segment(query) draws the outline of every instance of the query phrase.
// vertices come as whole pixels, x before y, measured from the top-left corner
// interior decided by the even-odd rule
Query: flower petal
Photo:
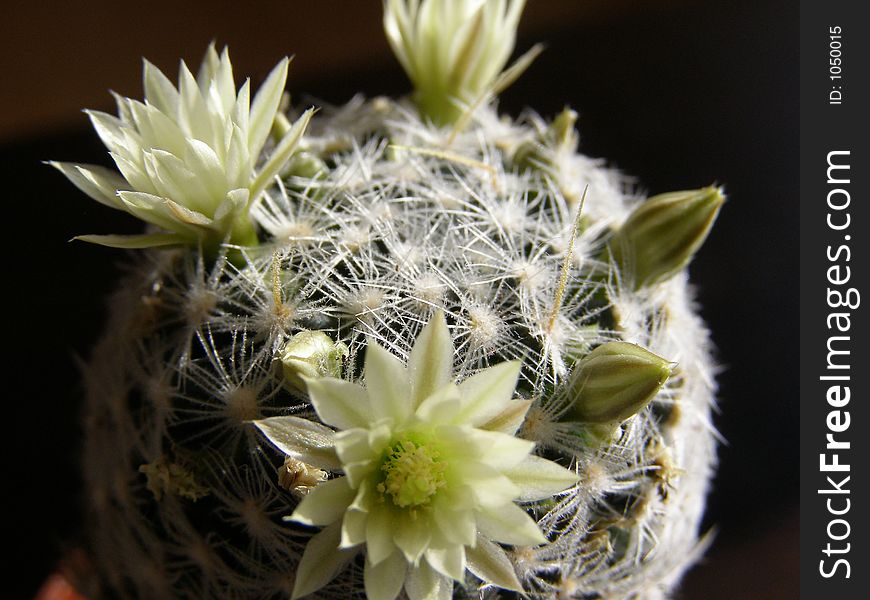
[[[143,59],[143,86],[147,103],[154,106],[159,110],[168,115],[176,115],[179,98],[178,91],[168,78],[164,75],[162,71],[146,59]]]
[[[340,523],[336,522],[314,536],[308,541],[302,558],[296,571],[292,600],[305,596],[318,590],[331,581],[354,556],[356,551],[349,549],[339,549],[340,529]]]
[[[262,167],[250,186],[252,198],[256,199],[268,186],[294,153],[314,113],[314,109],[308,109],[297,120],[274,149],[266,162]]]
[[[428,397],[452,381],[453,358],[454,348],[444,315],[440,310],[432,318],[419,335],[410,353],[408,368],[410,373],[413,403],[415,407]]]
[[[432,516],[434,522],[440,533],[447,541],[464,545],[470,545],[474,543],[477,535],[477,529],[473,511],[469,510],[452,510],[446,506],[436,506]]]
[[[76,236],[74,240],[96,244],[114,248],[129,249],[136,249],[175,246],[182,245],[188,242],[188,238],[175,233],[167,234],[160,234],[126,235],[96,235],[92,234]]]
[[[366,560],[364,571],[364,583],[367,600],[394,600],[399,594],[404,583],[408,565],[400,553],[395,552],[387,558],[376,565]]]
[[[366,533],[365,533],[368,517],[368,513],[350,508],[345,513],[342,522],[340,545],[341,548],[349,548],[366,542]]]
[[[351,488],[345,476],[317,484],[301,501],[289,519],[302,524],[322,526],[331,524],[339,520],[353,501],[357,492]]]
[[[271,128],[285,87],[289,63],[289,59],[285,57],[274,67],[255,95],[251,108],[247,142],[252,155],[259,155]]]
[[[306,384],[312,404],[321,420],[325,423],[340,429],[350,429],[358,427],[367,427],[371,419],[371,405],[366,390],[359,385],[346,381],[330,377],[318,378],[302,377]]]
[[[503,549],[482,536],[478,536],[476,544],[472,547],[466,548],[467,568],[476,576],[487,583],[492,584],[504,589],[522,592],[522,586],[516,575],[514,568]]]
[[[69,163],[50,161],[48,164],[62,172],[76,187],[98,202],[116,209],[125,210],[122,204],[115,191],[129,187],[127,181],[114,171],[101,166],[85,164]]]
[[[461,543],[443,548],[430,548],[425,551],[425,559],[433,569],[446,576],[458,581],[463,581],[466,564],[466,555],[464,547]]]
[[[550,497],[574,485],[580,479],[576,473],[565,468],[552,461],[531,454],[521,463],[502,472],[521,488],[521,493],[517,500],[521,502],[538,500]]]
[[[423,560],[418,566],[410,568],[405,583],[405,590],[410,600],[450,600],[453,589],[453,583],[451,579],[437,572]]]
[[[464,464],[468,464],[468,459],[485,464],[498,470],[509,468],[521,463],[534,449],[534,442],[518,438],[502,433],[461,426],[446,426],[438,428],[439,439],[446,448],[445,453],[456,456],[455,460]]]
[[[410,389],[410,384],[407,371],[401,361],[394,355],[370,339],[366,348],[365,369],[365,378],[366,388],[369,392],[374,417],[378,419],[388,417],[393,419],[398,423],[404,422],[412,411]]]
[[[417,515],[412,515],[404,510],[400,515],[398,522],[394,521],[390,526],[393,530],[393,539],[395,543],[403,553],[407,561],[416,564],[428,546],[431,538],[428,519],[421,518]]]
[[[522,363],[518,361],[510,361],[501,363],[483,370],[460,384],[459,388],[462,399],[462,407],[457,417],[457,422],[477,426],[484,424],[496,417],[507,408],[513,397]]]
[[[485,423],[478,426],[481,429],[500,432],[513,436],[519,430],[532,403],[530,400],[519,400],[513,400],[506,406],[504,410]]]
[[[546,539],[536,523],[524,510],[511,503],[507,503],[499,507],[483,509],[477,513],[477,522],[480,533],[491,539],[502,543],[521,546],[532,546],[545,543]]]
[[[270,442],[287,455],[318,468],[335,471],[341,470],[341,464],[335,450],[335,432],[328,428],[314,421],[293,416],[278,416],[257,421],[253,424],[263,433]]]
[[[456,420],[456,416],[461,406],[461,400],[458,387],[452,383],[448,383],[423,400],[418,407],[416,411],[416,415],[418,419],[430,425],[434,425],[448,423],[454,423]]]
[[[393,539],[393,531],[396,526],[394,513],[382,503],[373,503],[366,526],[366,550],[368,560],[375,564],[379,563],[396,551],[396,545]]]

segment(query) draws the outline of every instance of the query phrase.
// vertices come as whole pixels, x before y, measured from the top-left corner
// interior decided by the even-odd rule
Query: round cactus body
[[[486,110],[444,150],[448,132],[426,125],[409,106],[379,98],[320,112],[305,135],[317,171],[297,176],[291,167],[251,214],[264,242],[256,248],[228,247],[213,256],[196,249],[153,251],[136,259],[113,301],[109,326],[88,367],[86,460],[95,558],[106,587],[137,597],[276,597],[292,591],[296,569],[313,528],[284,522],[308,487],[326,479],[328,473],[289,459],[266,440],[253,422],[286,414],[318,421],[303,387],[284,375],[287,351],[298,347],[300,332],[320,332],[327,345],[310,353],[315,374],[338,343],[346,349],[331,358],[332,376],[359,382],[367,346],[375,342],[403,361],[432,314],[443,312],[455,345],[452,369],[459,382],[502,361],[522,361],[516,395],[530,404],[516,436],[535,442],[535,453],[577,471],[578,483],[548,499],[521,505],[537,522],[548,541],[533,547],[510,547],[506,552],[526,593],[534,598],[665,596],[700,551],[698,528],[715,453],[710,414],[714,387],[707,332],[696,315],[684,273],[638,291],[607,253],[607,242],[642,199],[618,173],[566,147],[547,143],[548,125],[532,114],[515,123]],[[675,363],[671,375],[646,408],[613,425],[576,421],[569,416],[577,392],[576,365],[595,348],[613,341],[631,342]],[[352,559],[320,593],[325,598],[364,597],[360,561]],[[482,580],[471,574],[454,588],[456,597],[476,596]],[[531,146],[537,162],[523,167],[517,158]]]
[[[530,111],[516,120],[499,115],[490,100],[534,59],[535,48],[505,70],[523,1],[386,1],[386,35],[417,89],[407,100],[353,98],[347,105],[303,111],[294,122],[278,110],[288,65],[282,60],[253,97],[248,82],[236,89],[228,55],[210,48],[197,78],[182,64],[178,87],[146,62],[145,103],[118,97],[118,116],[90,113],[120,172],[90,165],[52,163],[91,198],[144,220],[151,226],[139,236],[82,235],[84,241],[137,250],[112,301],[107,331],[85,369],[87,391],[84,463],[89,500],[89,548],[96,576],[81,584],[90,597],[170,598],[365,598],[369,600],[476,598],[666,598],[706,546],[698,529],[715,460],[715,432],[711,423],[715,386],[708,332],[697,315],[685,269],[714,222],[724,197],[713,187],[646,197],[617,171],[577,152],[576,114],[567,109],[550,122]]]

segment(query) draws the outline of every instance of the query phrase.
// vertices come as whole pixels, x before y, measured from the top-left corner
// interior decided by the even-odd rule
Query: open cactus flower
[[[274,123],[285,85],[289,61],[285,58],[274,68],[252,101],[249,79],[237,91],[227,49],[219,57],[213,45],[208,50],[196,79],[182,60],[177,88],[152,63],[144,62],[145,103],[116,95],[118,118],[99,111],[88,111],[93,126],[108,149],[120,173],[99,166],[55,162],[51,163],[94,200],[129,213],[158,228],[157,232],[139,236],[85,235],[79,239],[114,247],[133,248],[203,242],[213,245],[225,241],[240,244],[256,244],[256,235],[248,215],[251,207],[295,151],[312,113],[307,111],[269,153],[262,166],[257,163]]]
[[[293,417],[273,417],[256,424],[279,449],[307,463],[326,469],[339,465],[344,475],[317,486],[294,511],[291,521],[327,527],[309,542],[297,573],[293,597],[301,597],[325,585],[348,558],[344,550],[365,546],[365,591],[372,600],[393,600],[404,586],[410,599],[449,597],[453,579],[463,583],[466,567],[485,583],[512,590],[523,591],[506,554],[495,542],[523,546],[541,545],[547,541],[533,519],[513,502],[548,499],[577,482],[577,474],[532,453],[534,443],[514,437],[530,403],[513,398],[521,364],[513,361],[486,368],[457,386],[452,376],[454,350],[444,316],[439,312],[421,333],[412,350],[407,368],[393,355],[374,343],[366,348],[365,387],[334,378],[306,379],[313,407],[323,423],[338,428],[339,432]],[[332,440],[332,453],[321,441]]]
[[[686,270],[711,230],[725,197],[719,186],[644,196],[629,178],[578,152],[577,113],[568,108],[550,119],[528,112],[516,120],[497,112],[495,97],[530,65],[537,47],[510,63],[523,0],[385,0],[385,33],[414,87],[404,99],[356,97],[343,106],[312,109],[286,101],[287,59],[280,60],[253,94],[248,79],[238,86],[227,52],[209,48],[196,78],[182,62],[177,85],[146,61],[143,101],[117,96],[118,115],[88,112],[117,169],[77,163],[52,163],[86,195],[145,223],[139,236],[85,235],[78,239],[124,249],[129,263],[112,299],[106,332],[87,363],[83,462],[87,493],[87,551],[95,572],[82,591],[93,597],[168,598],[367,598],[371,600],[666,598],[702,554],[707,540],[700,528],[717,445],[710,417],[716,390],[708,331],[697,314]]]

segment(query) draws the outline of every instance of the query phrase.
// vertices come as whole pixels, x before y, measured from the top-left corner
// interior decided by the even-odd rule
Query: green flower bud
[[[671,374],[670,362],[635,344],[623,342],[608,342],[596,348],[574,366],[568,384],[569,394],[573,395],[573,403],[562,420],[599,424],[608,424],[621,422],[642,410],[655,396]]]
[[[724,201],[724,197],[720,188],[712,187],[661,194],[650,198],[638,207],[614,235],[609,246],[611,255],[621,270],[628,283],[636,290],[670,278],[686,266],[703,243]]]
[[[281,353],[281,360],[286,385],[291,389],[299,391],[306,391],[306,386],[301,376],[312,378],[325,377],[340,377],[342,358],[348,356],[348,349],[346,345],[340,342],[335,342],[326,334],[320,331],[303,331],[294,335],[286,344]]]
[[[313,178],[326,172],[328,168],[323,160],[315,154],[304,150],[296,153],[290,160],[282,175],[287,176],[294,176],[306,178]]]
[[[576,151],[578,143],[578,137],[575,127],[578,117],[577,112],[572,109],[565,107],[561,113],[554,118],[553,122],[549,126],[547,134],[554,146],[558,148],[563,148],[572,152]]]
[[[512,158],[513,163],[520,170],[539,169],[543,168],[547,169],[555,167],[552,163],[552,152],[548,153],[545,148],[558,152],[576,152],[579,141],[575,127],[578,116],[575,110],[565,107],[561,113],[555,117],[545,132],[540,133],[535,140],[523,142],[517,146]]]

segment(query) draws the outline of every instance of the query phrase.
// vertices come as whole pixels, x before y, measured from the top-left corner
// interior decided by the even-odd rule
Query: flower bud
[[[550,169],[555,167],[553,163],[553,152],[576,152],[579,140],[575,127],[578,115],[575,110],[565,107],[562,112],[553,119],[547,130],[541,133],[533,140],[524,141],[517,146],[512,157],[513,164],[520,170]]]
[[[330,376],[335,378],[340,376],[342,358],[348,356],[348,349],[342,342],[335,342],[326,334],[320,331],[303,331],[294,335],[286,344],[281,353],[281,360],[286,385],[292,389],[305,392],[306,386],[301,376],[313,378]]]
[[[706,188],[660,194],[649,199],[636,208],[619,230],[614,235],[609,245],[611,255],[621,270],[627,282],[636,290],[670,278],[686,266],[705,240],[724,200],[721,189],[713,186]]]
[[[572,152],[577,150],[578,141],[578,136],[575,128],[578,117],[577,112],[572,109],[565,107],[561,113],[555,117],[548,129],[547,134],[555,148],[562,148]]]
[[[568,383],[569,391],[574,401],[562,420],[599,424],[618,423],[641,411],[655,396],[671,374],[671,369],[668,361],[635,344],[614,341],[600,345],[575,365]]]

